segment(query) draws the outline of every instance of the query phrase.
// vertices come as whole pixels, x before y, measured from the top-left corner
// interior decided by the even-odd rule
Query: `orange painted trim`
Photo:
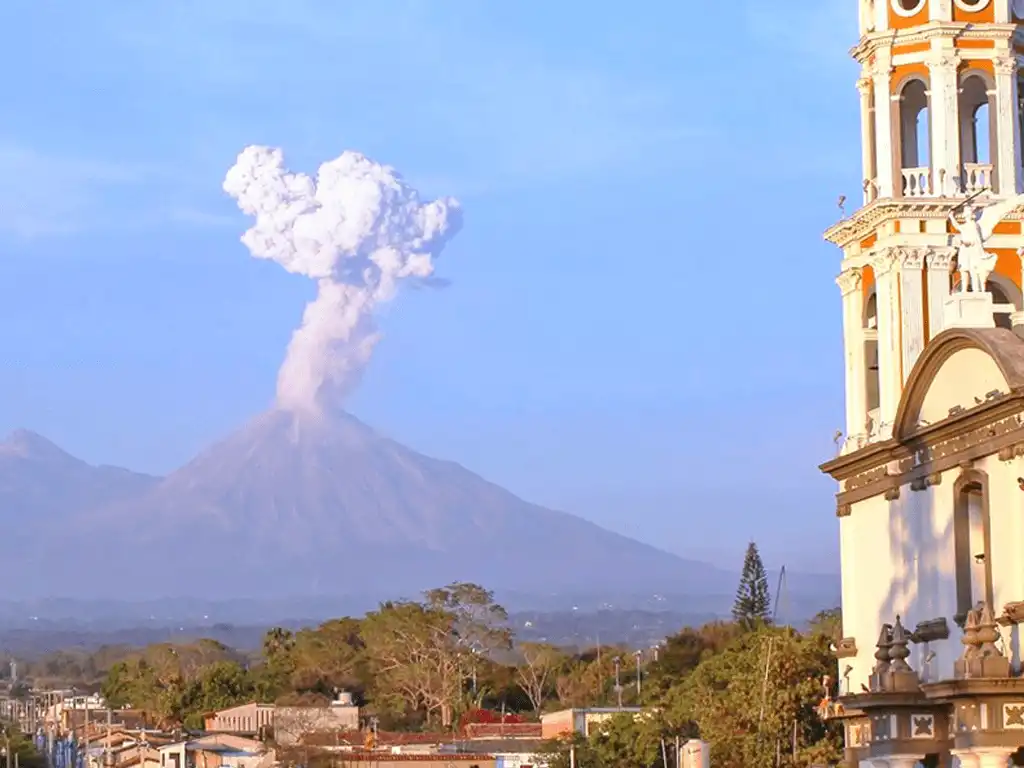
[[[915,75],[920,77],[925,83],[929,83],[929,70],[927,65],[922,63],[910,63],[897,66],[892,71],[890,78],[890,89],[893,94],[898,86],[907,79]]]
[[[862,286],[861,290],[863,303],[862,310],[862,315],[866,311],[868,299],[875,285],[875,281],[873,268],[869,266],[864,266],[861,274]]]
[[[957,71],[961,73],[968,70],[980,70],[994,77],[995,74],[993,61],[981,59],[969,59],[962,62]]]
[[[992,249],[991,252],[997,256],[997,260],[994,271],[1001,276],[1009,280],[1020,290],[1022,278],[1021,259],[1013,249]]]
[[[907,17],[897,14],[890,5],[888,11],[889,23],[889,27],[893,29],[906,29],[922,25],[927,23],[929,19],[929,3],[925,2],[920,10],[912,16]]]
[[[995,18],[994,7],[996,2],[990,2],[985,9],[977,11],[968,11],[962,9],[954,3],[953,6],[953,22],[977,24],[994,23]]]
[[[873,246],[877,241],[877,234],[872,234],[866,238],[861,241],[860,245],[862,249],[867,249]]]
[[[956,40],[954,43],[954,47],[958,49],[972,49],[976,50],[983,49],[985,50],[992,49],[996,47],[995,41],[991,40],[973,39],[966,39],[962,40]]]
[[[894,45],[892,49],[892,54],[894,55],[908,54],[928,51],[931,47],[929,42],[921,42],[919,43],[915,43],[899,45]]]
[[[995,226],[993,230],[993,234],[1018,235],[1022,233],[1021,221],[1002,221]]]

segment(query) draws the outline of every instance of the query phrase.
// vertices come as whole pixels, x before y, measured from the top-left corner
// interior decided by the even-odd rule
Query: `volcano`
[[[114,585],[121,596],[175,595],[225,598],[326,594],[416,595],[421,590],[458,580],[473,581],[493,589],[546,594],[578,590],[651,593],[686,590],[688,583],[706,591],[731,588],[733,576],[704,564],[685,560],[606,530],[578,517],[529,503],[455,463],[427,457],[381,435],[346,412],[317,417],[273,409],[257,417],[168,476],[160,479],[109,468],[90,468],[89,476],[103,472],[102,495],[86,494],[72,504],[73,487],[62,495],[61,524],[37,542],[47,553],[29,546],[29,561],[49,563],[44,583],[56,578],[63,587],[48,593],[66,594],[71,586],[93,597],[99,584]],[[49,456],[56,469],[39,485],[61,487],[61,466],[82,475],[82,464],[43,439],[19,433],[17,441]],[[0,444],[0,477],[4,476],[4,449]]]

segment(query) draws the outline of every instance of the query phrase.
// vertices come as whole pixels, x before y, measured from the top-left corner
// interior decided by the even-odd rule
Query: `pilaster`
[[[932,0],[929,4],[929,19],[932,21],[949,21],[952,17],[952,10],[953,0]],[[876,5],[886,6],[888,3],[876,1]]]
[[[863,335],[863,305],[862,274],[860,269],[854,268],[842,272],[836,280],[842,295],[845,359],[846,421],[846,445],[854,449],[863,443],[866,420],[866,370],[865,347]]]
[[[867,76],[858,80],[857,88],[860,95],[861,111],[862,165],[864,200],[865,205],[873,201],[878,196],[875,166],[876,144],[874,137],[875,133],[872,103],[872,95],[874,86],[871,77]]]
[[[994,160],[997,170],[999,192],[1004,195],[1017,194],[1021,188],[1019,165],[1020,161],[1020,126],[1017,117],[1017,61],[1015,56],[1009,55],[997,59],[994,63],[995,81],[997,154]]]
[[[926,343],[924,321],[925,313],[923,289],[926,250],[919,248],[907,248],[898,250],[900,288],[899,293],[899,311],[901,319],[902,378],[901,386],[905,383]]]
[[[891,62],[891,51],[887,48],[882,48],[877,52],[875,65],[872,71],[872,80],[875,91],[874,95],[876,164],[878,192],[878,197],[895,197],[894,187],[895,159],[893,151],[893,110],[890,86]]]
[[[1011,3],[1003,1],[996,1],[993,3],[994,7],[994,23],[999,24],[1011,23],[1013,20],[1011,16]]]
[[[896,249],[886,248],[871,261],[875,277],[878,315],[879,417],[879,435],[883,440],[889,435],[894,421],[902,388],[902,363],[899,337],[901,329],[899,300],[899,290]]]
[[[958,95],[957,54],[953,48],[951,39],[941,38],[932,43],[939,47],[933,48],[928,60],[929,80],[932,147],[931,154],[933,177],[936,192],[945,195],[956,195],[961,187],[961,163]]]
[[[950,293],[950,274],[956,251],[952,248],[932,248],[926,257],[927,273],[928,315],[928,334],[929,340],[934,337],[943,330],[944,304]]]

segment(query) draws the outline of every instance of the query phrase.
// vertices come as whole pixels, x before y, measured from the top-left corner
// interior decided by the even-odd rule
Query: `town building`
[[[304,734],[326,731],[357,730],[360,724],[359,707],[354,703],[350,694],[342,692],[328,704],[321,706],[290,706],[266,703],[253,702],[206,714],[204,718],[204,729],[210,733],[229,733],[263,738],[272,736],[277,744],[288,745],[297,743]]]
[[[1019,65],[1024,49],[1024,4],[1018,0],[848,0],[859,3],[861,36],[852,53],[860,65],[861,145],[864,205],[828,230],[825,237],[840,248],[846,397],[845,426],[837,456],[821,467],[838,482],[837,504],[841,546],[843,639],[836,643],[838,675],[824,681],[823,715],[844,721],[847,765],[907,768],[918,765],[990,768],[1024,764],[1024,680],[1021,676],[1020,623],[1024,621],[1024,309],[1022,305],[1022,87]]]
[[[576,708],[563,710],[541,715],[541,734],[543,739],[549,739],[572,735],[574,733],[587,737],[598,731],[601,725],[617,715],[628,714],[635,717],[643,712],[641,707]]]

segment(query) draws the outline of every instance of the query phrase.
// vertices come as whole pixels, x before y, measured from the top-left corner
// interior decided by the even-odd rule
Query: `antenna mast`
[[[772,623],[778,625],[779,610],[780,602],[787,584],[786,581],[786,568],[784,564],[780,571],[776,592],[772,614]],[[788,608],[788,599],[787,606]]]

